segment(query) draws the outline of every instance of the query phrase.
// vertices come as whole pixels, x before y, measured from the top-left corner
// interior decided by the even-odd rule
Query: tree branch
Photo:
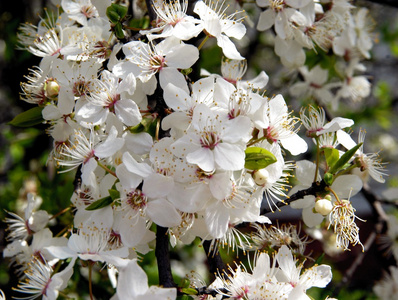
[[[321,182],[313,182],[312,186],[307,189],[299,191],[286,199],[286,200],[278,202],[274,205],[278,208],[282,207],[289,204],[294,201],[301,199],[308,195],[311,195],[316,196],[317,193],[324,192],[327,186],[323,179]],[[269,205],[269,206],[261,210],[261,215],[263,215],[273,211],[271,207],[271,205]]]
[[[157,225],[156,240],[156,244],[155,255],[157,259],[158,270],[159,276],[159,284],[164,287],[176,287],[172,276],[170,263],[169,246],[169,241],[167,232],[168,228]]]
[[[153,7],[153,1],[151,0],[145,0],[146,5],[147,7],[148,13],[150,20],[150,22],[154,21],[155,19],[156,21],[157,15]]]
[[[398,8],[398,1],[396,0],[366,0],[366,1],[378,4],[385,5],[393,7]]]
[[[209,270],[211,274],[222,274],[225,270],[226,272],[226,267],[220,255],[219,251],[214,252],[210,249],[211,241],[207,240],[203,242],[203,246],[206,254],[207,255],[207,259],[209,266]]]

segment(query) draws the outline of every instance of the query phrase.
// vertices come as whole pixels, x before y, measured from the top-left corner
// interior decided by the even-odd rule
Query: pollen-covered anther
[[[222,141],[216,132],[206,131],[202,133],[200,140],[201,146],[208,149],[212,150]]]
[[[151,56],[151,57],[149,62],[151,70],[156,72],[162,70],[162,68],[166,67],[167,65],[165,61],[165,58],[161,55],[157,55],[159,54]]]
[[[147,199],[145,195],[139,190],[135,190],[127,194],[127,204],[128,204],[135,210],[139,210],[143,209],[146,205],[147,203]]]

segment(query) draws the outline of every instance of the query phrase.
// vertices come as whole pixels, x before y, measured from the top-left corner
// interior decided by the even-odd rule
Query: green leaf
[[[114,11],[109,9],[112,7],[108,7],[106,12],[107,16],[109,19],[113,24],[117,24],[119,22],[120,16]]]
[[[118,190],[114,189],[109,189],[108,192],[109,190],[109,194],[112,199],[113,200],[120,199],[120,192]]]
[[[357,150],[361,147],[363,143],[359,143],[351,149],[344,153],[340,158],[333,166],[334,167],[330,168],[329,173],[330,173],[334,175],[335,174],[344,167],[355,154]]]
[[[249,169],[250,170],[257,170],[262,169],[276,162],[277,160],[275,156],[269,151],[263,148],[259,147],[250,147],[245,150],[246,157],[245,158],[245,168]]]
[[[322,262],[324,258],[325,254],[324,251],[316,260],[314,264],[315,265],[320,265]]]
[[[121,23],[117,23],[114,27],[114,32],[115,34],[118,39],[123,39],[125,37],[124,34],[123,29],[123,25]]]
[[[191,68],[187,68],[189,69],[182,69],[181,72],[183,75],[189,75],[192,71],[194,69]]]
[[[126,6],[124,6],[116,4],[111,4],[111,6],[114,10],[115,11],[118,13],[121,19],[125,17],[127,13],[128,9]]]
[[[190,285],[190,280],[189,280],[186,278],[182,278],[180,282],[179,287],[184,288],[188,288]]]
[[[117,23],[126,16],[127,12],[127,7],[121,5],[115,4],[110,4],[112,5],[107,8],[106,13],[107,17],[109,18],[111,22],[115,24]]]
[[[87,207],[86,206],[86,210],[90,211],[99,209],[105,207],[109,205],[113,202],[113,200],[111,196],[107,196],[107,197],[102,198],[94,202]]]
[[[43,107],[34,107],[18,115],[11,121],[7,124],[12,125],[18,127],[29,127],[42,123],[44,120],[42,116],[42,113]]]
[[[191,288],[181,288],[181,292],[187,295],[197,295],[198,293],[199,292],[195,289]]]
[[[339,159],[339,152],[337,149],[333,148],[324,148],[323,150],[324,152],[326,161],[329,168],[332,168],[334,165]]]

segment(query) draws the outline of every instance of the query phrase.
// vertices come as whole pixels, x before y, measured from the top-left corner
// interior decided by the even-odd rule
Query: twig
[[[314,182],[311,187],[307,189],[299,191],[294,194],[285,200],[283,201],[278,202],[274,205],[278,208],[279,208],[291,203],[292,202],[302,198],[308,195],[312,195],[314,196],[318,193],[323,192],[327,186],[323,179],[321,182]],[[270,204],[269,206],[261,210],[261,215],[267,214],[268,213],[272,211]]]
[[[154,21],[155,19],[156,21],[157,15],[153,7],[153,1],[151,0],[145,0],[146,5],[147,7],[148,13],[150,20],[150,22]]]

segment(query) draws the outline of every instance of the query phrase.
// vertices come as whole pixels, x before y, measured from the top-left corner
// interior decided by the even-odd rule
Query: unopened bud
[[[333,206],[330,200],[325,199],[321,199],[317,201],[316,200],[315,207],[315,211],[320,214],[324,216],[328,215],[332,210],[333,208]]]
[[[45,93],[47,97],[51,98],[57,96],[59,92],[60,88],[60,87],[56,80],[50,80],[46,82],[44,86],[45,90]]]
[[[252,175],[254,180],[257,185],[262,186],[266,184],[268,180],[269,174],[269,173],[265,168],[257,171]]]

